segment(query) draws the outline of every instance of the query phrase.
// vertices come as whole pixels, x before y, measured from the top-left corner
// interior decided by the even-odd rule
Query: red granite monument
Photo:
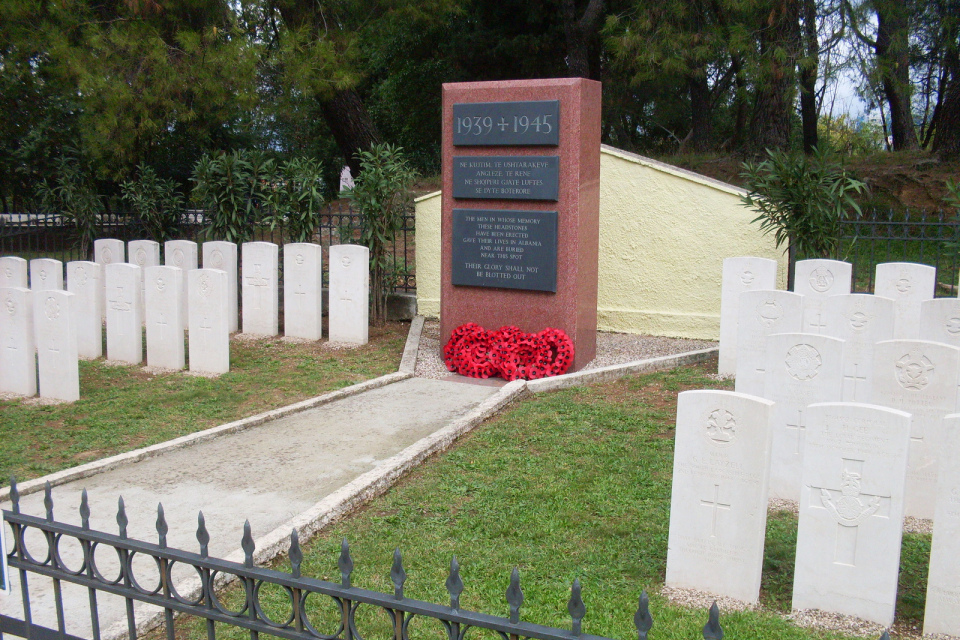
[[[491,330],[514,324],[527,333],[550,327],[561,329],[574,341],[575,358],[571,371],[578,370],[594,358],[596,352],[601,91],[601,83],[579,78],[444,84],[443,89],[443,149],[441,334],[445,342],[454,328],[471,321]]]

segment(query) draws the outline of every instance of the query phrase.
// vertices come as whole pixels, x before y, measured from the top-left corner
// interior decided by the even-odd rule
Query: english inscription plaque
[[[529,211],[453,209],[452,258],[452,284],[556,292],[557,268],[557,211]]]
[[[512,146],[545,145],[555,146],[559,144],[559,100],[544,101],[462,103],[453,105],[453,146]]]
[[[559,190],[559,156],[454,156],[453,163],[453,198],[470,199],[523,199],[557,201]]]

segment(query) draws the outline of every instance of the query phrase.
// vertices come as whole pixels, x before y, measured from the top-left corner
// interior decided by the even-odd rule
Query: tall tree
[[[939,49],[942,53],[938,102],[931,128],[934,130],[933,149],[942,159],[953,159],[960,158],[960,0],[941,0],[934,3],[940,19],[937,31]]]
[[[583,4],[582,11],[578,6],[576,0],[560,0],[565,37],[567,48],[566,62],[571,75],[596,80],[601,80],[600,59],[601,42],[599,36],[599,30],[605,18],[605,0],[588,0]]]
[[[758,38],[759,46],[755,79],[755,96],[751,127],[752,134],[748,140],[747,151],[758,155],[766,149],[786,149],[790,141],[794,100],[796,96],[797,82],[796,72],[800,49],[799,17],[800,11],[800,0],[762,0],[758,6],[760,20]]]
[[[851,24],[858,39],[872,49],[884,96],[888,106],[893,147],[896,151],[917,149],[919,145],[915,129],[911,103],[912,89],[910,78],[910,39],[911,19],[915,10],[915,0],[869,0],[858,7],[848,1],[846,7]],[[876,21],[875,35],[871,36],[865,28],[871,15]]]

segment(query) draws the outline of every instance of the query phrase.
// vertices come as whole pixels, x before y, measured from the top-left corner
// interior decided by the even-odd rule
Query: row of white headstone
[[[848,615],[890,626],[894,620],[905,502],[908,449],[911,431],[910,414],[899,410],[857,403],[814,403],[806,408],[807,427],[804,448],[792,609],[816,609]],[[763,398],[727,391],[688,391],[679,395],[666,580],[668,586],[701,590],[751,603],[757,602],[761,582],[770,472],[777,462],[773,459],[775,403]],[[960,635],[960,442],[955,438],[948,443],[940,469],[923,634]],[[960,430],[960,414],[949,415],[944,421],[947,430]]]
[[[819,608],[890,624],[893,615],[903,515],[935,519],[936,529],[926,625],[933,630],[948,628],[960,636],[960,617],[947,615],[960,604],[960,583],[944,578],[944,573],[960,576],[960,549],[949,544],[960,532],[960,511],[948,505],[960,492],[956,463],[960,447],[952,430],[960,426],[958,401],[960,362],[960,300],[934,300],[935,269],[901,262],[877,266],[877,295],[850,294],[851,265],[834,261],[803,261],[797,264],[796,292],[775,291],[776,262],[753,258],[735,258],[725,261],[721,321],[721,372],[736,371],[736,404],[702,391],[715,406],[697,417],[679,407],[673,508],[668,582],[715,591],[749,601],[756,601],[767,501],[770,496],[798,501],[801,520],[793,608]],[[693,566],[715,552],[738,565],[729,575],[719,566],[705,574],[708,584],[689,579]],[[760,436],[743,458],[729,456],[733,440],[755,428]],[[730,522],[733,501],[723,496],[729,490],[745,505]],[[712,528],[704,534],[702,510],[709,507]],[[716,525],[723,520],[732,534],[726,538]],[[692,503],[684,491],[704,494]]]
[[[131,241],[129,256],[135,264],[123,263],[123,241],[98,240],[94,251],[99,262],[68,262],[67,291],[63,291],[63,270],[60,261],[39,258],[28,263],[31,289],[27,289],[27,262],[17,257],[0,257],[0,292],[6,312],[0,318],[0,391],[33,396],[39,390],[41,396],[73,401],[79,397],[78,357],[95,358],[102,356],[103,317],[106,321],[107,359],[136,364],[142,361],[143,347],[140,325],[146,325],[147,365],[179,370],[185,367],[184,330],[189,330],[190,370],[217,373],[229,371],[229,332],[237,330],[237,245],[224,242],[204,243],[204,269],[196,268],[197,244],[185,240],[166,243],[167,266],[152,264],[159,261],[159,245],[151,241]],[[367,342],[367,248],[349,245],[331,246],[331,301],[328,333],[333,341],[363,344]],[[313,243],[285,244],[285,335],[317,340],[321,335],[321,247]],[[279,246],[271,243],[257,242],[243,244],[243,328],[246,333],[273,335],[278,334],[277,274]]]

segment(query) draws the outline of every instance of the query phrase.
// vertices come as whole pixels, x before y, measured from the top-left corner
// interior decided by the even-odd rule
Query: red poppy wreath
[[[525,333],[515,326],[505,326],[495,331],[488,331],[479,325],[471,322],[460,326],[452,332],[450,339],[443,349],[445,364],[449,370],[468,377],[485,378],[499,376],[509,380],[524,379],[531,380],[565,373],[571,365],[574,357],[574,346],[572,340],[560,329],[548,328],[536,333]]]

